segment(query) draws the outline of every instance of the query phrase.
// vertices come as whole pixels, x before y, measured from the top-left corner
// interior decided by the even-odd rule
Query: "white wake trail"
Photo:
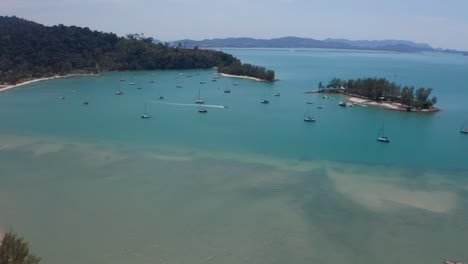
[[[219,108],[224,109],[228,108],[228,106],[219,105],[215,105],[199,104],[185,104],[181,103],[167,102],[155,101],[151,100],[148,102],[153,102],[153,103],[169,105],[182,106],[199,107],[200,107]]]

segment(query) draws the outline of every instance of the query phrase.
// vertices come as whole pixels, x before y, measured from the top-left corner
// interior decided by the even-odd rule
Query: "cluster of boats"
[[[200,87],[198,91],[198,96],[196,100],[195,99],[195,104],[200,105],[197,112],[202,113],[206,113],[209,111],[207,109],[201,106],[205,104],[205,101],[201,98],[200,93]],[[384,134],[384,126],[383,123],[377,137],[377,141],[386,143],[390,143],[390,138]],[[304,116],[304,122],[315,122],[318,120],[313,116],[312,116],[307,112]],[[342,107],[352,107],[356,105],[355,103],[347,102],[339,102],[338,105]],[[143,115],[141,115],[141,119],[149,119],[153,117],[147,112],[147,107],[145,103],[145,111]],[[459,131],[463,134],[468,134],[468,122],[466,122]],[[123,95],[124,91],[120,89],[114,92],[117,95]],[[269,104],[270,100],[264,99],[259,102],[262,104]],[[219,79],[219,75],[215,75],[211,81],[215,82]],[[330,99],[334,100],[336,98],[329,96],[323,96],[324,99]],[[225,88],[224,93],[231,93],[231,90]],[[321,104],[317,106],[318,109],[322,109],[325,107]],[[165,97],[161,95],[156,99],[163,100]],[[87,101],[83,101],[84,106],[90,103]],[[182,85],[178,84],[175,86],[178,88],[182,88]],[[281,93],[275,93],[274,96],[279,97]],[[59,99],[64,100],[66,96],[60,96]],[[130,82],[129,85],[136,85],[136,82]],[[207,81],[200,81],[200,84],[205,84]],[[137,89],[142,89],[141,85],[138,85]],[[154,80],[150,80],[149,83],[154,83]],[[306,102],[309,105],[314,103],[312,102]],[[186,77],[192,77],[192,75],[186,75]],[[127,80],[122,78],[120,81],[125,81]],[[239,83],[233,83],[233,85],[239,85]],[[179,76],[183,75],[183,73],[180,73]],[[366,104],[361,106],[367,106]],[[224,107],[227,108],[227,106]]]

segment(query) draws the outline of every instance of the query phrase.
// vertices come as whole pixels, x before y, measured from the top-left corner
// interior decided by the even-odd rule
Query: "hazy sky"
[[[317,39],[332,38],[365,39],[402,39],[428,43],[434,47],[450,48],[468,50],[468,0],[250,0],[35,0],[0,0],[0,15],[14,15],[47,25],[54,25],[58,24],[84,26],[100,31],[113,32],[119,35],[130,33],[141,33],[165,41],[187,38],[198,39],[225,37],[244,37],[267,38],[290,36],[308,37]]]

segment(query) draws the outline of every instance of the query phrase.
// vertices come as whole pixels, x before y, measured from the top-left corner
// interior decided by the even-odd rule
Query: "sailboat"
[[[231,93],[231,90],[227,88],[227,84],[225,84],[224,94],[225,93]],[[219,77],[218,76],[218,78],[219,78]]]
[[[201,100],[200,93],[200,89],[199,87],[198,96],[198,97],[195,102],[197,104],[204,104],[204,100],[202,98]]]
[[[468,134],[468,124],[467,126],[468,122],[465,122],[464,127],[461,128],[460,132],[464,134]]]
[[[304,122],[315,122],[316,120],[316,118],[310,115],[309,110],[309,108],[308,108],[306,113],[304,115]]]
[[[142,115],[141,116],[142,119],[148,119],[152,117],[151,115],[147,113],[147,106],[145,102],[145,113]]]
[[[323,103],[323,99],[320,99],[319,97],[319,105],[316,107],[319,109],[323,109],[324,107],[322,103]]]
[[[180,84],[179,77],[177,77],[178,81],[177,82],[176,88],[181,88],[184,87]]]
[[[384,135],[384,124],[382,124],[382,128],[380,130],[378,134],[377,141],[382,142],[388,143],[390,142],[390,138]]]

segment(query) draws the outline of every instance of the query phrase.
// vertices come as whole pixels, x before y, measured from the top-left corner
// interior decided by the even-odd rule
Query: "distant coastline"
[[[37,82],[50,80],[54,79],[65,78],[75,77],[86,76],[98,76],[101,74],[69,74],[65,75],[57,75],[49,77],[40,78],[27,80],[21,82],[13,85],[0,85],[0,92],[2,92],[19,87],[33,83]]]

